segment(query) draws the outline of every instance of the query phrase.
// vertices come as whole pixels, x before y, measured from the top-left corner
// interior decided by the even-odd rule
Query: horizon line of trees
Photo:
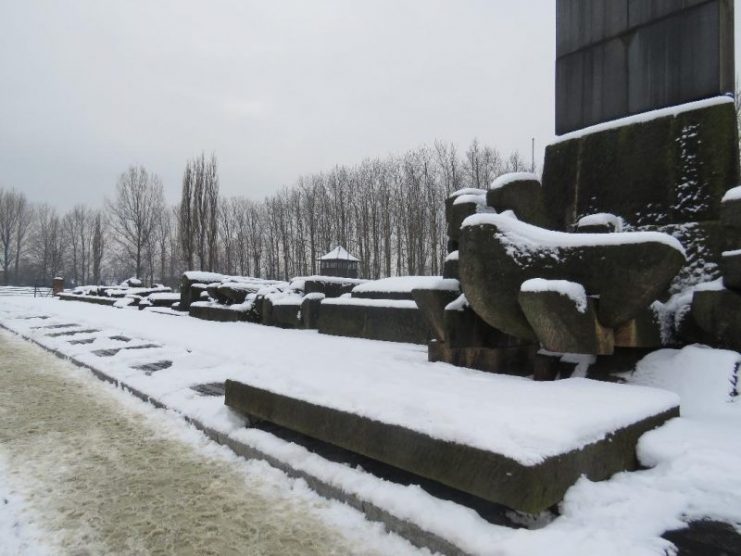
[[[180,201],[175,206],[165,203],[161,178],[143,167],[132,166],[120,175],[112,194],[99,209],[80,204],[62,214],[46,203],[32,204],[21,191],[0,189],[0,254],[3,284],[50,284],[53,277],[63,275],[69,285],[114,283],[135,275],[148,282],[176,285],[183,270],[193,269],[284,280],[295,276],[317,274],[319,257],[340,244],[360,259],[360,275],[373,279],[396,275],[441,273],[447,242],[444,212],[445,197],[460,187],[486,188],[501,173],[529,169],[517,151],[507,156],[474,140],[462,157],[454,144],[438,142],[384,158],[367,159],[357,164],[299,177],[294,184],[258,201],[242,196],[224,197],[220,192],[217,158],[201,154],[186,162],[183,174]]]

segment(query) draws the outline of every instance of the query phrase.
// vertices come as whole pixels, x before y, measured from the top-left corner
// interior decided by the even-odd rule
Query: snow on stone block
[[[429,335],[427,324],[414,301],[406,300],[347,298],[335,298],[322,300],[318,323],[319,332],[325,334],[398,342],[425,344]]]
[[[227,380],[225,402],[227,406],[256,420],[264,420],[402,469],[461,491],[516,510],[534,514],[543,511],[559,502],[568,488],[583,475],[594,481],[607,479],[616,472],[637,467],[635,447],[641,435],[678,415],[677,397],[657,390],[600,383],[578,379],[546,384],[498,376],[500,386],[498,399],[490,400],[493,407],[501,400],[511,407],[516,399],[519,409],[487,422],[489,442],[482,445],[466,442],[467,432],[448,428],[443,437],[431,435],[425,430],[380,415],[378,409],[345,403],[340,395],[332,406],[314,403],[279,388],[271,390],[241,381]],[[592,418],[595,411],[608,416],[608,421]],[[418,403],[429,403],[433,400],[420,399]],[[547,442],[539,442],[552,432]]]
[[[473,195],[477,196],[486,195],[486,190],[477,188],[462,188],[453,192],[449,197],[454,199],[460,196],[469,195]]]
[[[79,301],[96,304],[112,306],[117,300],[116,298],[93,295],[79,295],[71,293],[61,293],[56,297],[61,300],[74,301]]]
[[[573,216],[599,212],[610,212],[622,217],[628,225],[636,227],[716,221],[720,217],[721,200],[728,188],[739,184],[738,132],[733,100],[721,97],[617,121],[607,125],[564,136],[546,148],[542,180],[546,207],[558,220],[556,228],[566,230],[575,224]]]
[[[532,293],[537,292],[554,292],[566,297],[572,301],[575,308],[581,313],[585,313],[587,309],[587,295],[583,286],[575,282],[571,282],[566,280],[547,280],[540,278],[534,278],[521,283],[520,292]]]
[[[551,223],[543,201],[543,192],[539,178],[535,174],[527,173],[511,173],[499,177],[492,184],[490,189],[487,193],[486,201],[488,206],[493,208],[498,213],[508,213],[518,219],[538,226],[549,227]]]
[[[624,224],[623,219],[613,214],[607,213],[598,213],[581,217],[576,224],[576,230],[580,233],[609,233],[622,232]]]
[[[490,325],[514,336],[531,340],[536,337],[517,300],[521,284],[528,279],[568,280],[582,284],[588,295],[600,295],[597,313],[600,322],[604,327],[614,328],[632,319],[662,294],[686,260],[681,245],[674,237],[655,232],[603,234],[570,234],[551,231],[498,215],[478,214],[466,219],[462,228],[459,269],[464,292],[473,309]]]
[[[490,185],[489,190],[500,189],[513,183],[526,182],[539,182],[539,178],[536,174],[528,172],[513,172],[504,174],[496,178]]]
[[[724,226],[735,228],[741,228],[741,186],[737,186],[727,191],[722,199],[721,210],[721,221]],[[735,248],[741,247],[741,244],[732,246]]]
[[[611,355],[614,350],[614,339],[612,330],[601,326],[597,318],[594,302],[588,298],[584,289],[580,284],[563,280],[545,280],[538,278],[523,282],[518,298],[520,306],[533,329],[540,343],[546,350],[557,353],[567,353],[601,355]]]
[[[451,291],[455,291],[459,289],[459,284],[457,280],[453,279],[444,279],[440,276],[406,276],[402,277],[395,277],[366,282],[353,288],[352,293],[352,298],[379,299],[398,299],[413,300],[412,291],[416,289],[434,289]]]
[[[651,122],[661,118],[676,117],[684,113],[700,110],[722,105],[733,105],[734,101],[732,97],[726,96],[718,96],[710,98],[645,112],[617,119],[602,123],[559,136],[551,145],[556,145],[560,143],[582,138],[586,136],[637,124]]]
[[[180,298],[180,294],[176,293],[166,292],[161,293],[157,293],[151,294],[147,297],[147,301],[153,306],[160,307],[171,307],[174,302],[179,302]]]
[[[741,250],[731,250],[722,253],[720,264],[720,268],[723,279],[723,285],[727,288],[737,290],[741,290]]]
[[[192,302],[189,307],[189,314],[193,317],[204,320],[222,322],[235,322],[247,320],[245,312],[233,310],[231,306],[225,306],[214,303],[206,302]]]
[[[321,294],[327,297],[338,297],[346,293],[350,293],[355,286],[365,283],[368,280],[329,276],[314,275],[316,276],[297,277],[291,280],[289,287],[292,290],[299,291],[308,294],[316,293]]]

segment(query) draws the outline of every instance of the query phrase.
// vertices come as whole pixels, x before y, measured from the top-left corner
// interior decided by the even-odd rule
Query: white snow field
[[[628,379],[637,386],[623,386],[580,379],[543,383],[428,363],[425,347],[320,335],[312,331],[285,330],[246,323],[217,323],[156,313],[45,299],[6,298],[0,305],[0,324],[148,395],[179,413],[377,507],[474,554],[632,554],[663,554],[673,546],[660,536],[665,530],[682,527],[685,522],[707,517],[741,525],[741,443],[738,436],[741,414],[734,397],[739,354],[699,347],[660,351],[646,358]],[[469,508],[435,498],[418,487],[386,482],[359,469],[332,462],[265,432],[244,427],[245,420],[224,406],[222,397],[204,397],[189,388],[195,384],[219,382],[231,378],[332,407],[410,426],[439,437],[503,451],[522,462],[534,462],[545,456],[592,442],[609,427],[617,428],[649,411],[672,407],[680,397],[683,416],[641,438],[638,457],[650,469],[617,475],[599,484],[583,479],[568,491],[556,519],[538,529],[513,529],[490,524]],[[171,360],[171,367],[151,372],[131,367]],[[143,349],[119,349],[150,344],[156,346]]]
[[[0,519],[0,555],[114,554],[259,554],[292,555],[419,553],[404,540],[384,532],[382,526],[365,521],[361,513],[312,493],[303,481],[291,479],[262,461],[240,459],[229,450],[209,441],[174,414],[159,411],[11,333],[0,330]]]

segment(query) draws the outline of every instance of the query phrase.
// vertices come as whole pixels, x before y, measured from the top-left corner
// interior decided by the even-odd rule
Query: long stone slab
[[[233,380],[227,380],[225,386],[225,404],[255,421],[264,420],[393,466],[486,500],[528,513],[538,513],[558,503],[572,484],[583,475],[592,480],[604,480],[617,472],[637,467],[635,447],[640,435],[679,415],[678,407],[663,408],[616,430],[605,430],[601,439],[578,448],[546,457],[537,463],[526,464],[506,455],[464,443],[439,439],[411,428],[362,416],[358,414],[313,403]],[[471,423],[472,427],[488,426],[495,429],[508,423]],[[585,417],[589,414],[588,404],[583,408]],[[535,388],[543,384],[531,383]]]
[[[326,334],[362,338],[376,340],[422,344],[427,342],[429,334],[427,322],[413,301],[399,300],[355,299],[325,299],[321,305],[318,321],[319,333]]]

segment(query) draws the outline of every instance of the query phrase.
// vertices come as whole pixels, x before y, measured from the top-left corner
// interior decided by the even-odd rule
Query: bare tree
[[[145,168],[132,166],[120,176],[117,185],[114,199],[107,204],[114,240],[122,249],[127,258],[134,268],[137,278],[142,274],[145,250],[152,236],[156,221],[156,215],[164,211],[164,205],[162,185],[159,177],[155,174],[149,174]]]
[[[92,263],[92,275],[93,283],[100,284],[101,280],[101,269],[105,248],[105,235],[103,215],[100,211],[96,211],[93,217],[93,222],[92,226],[93,230],[91,255]]]
[[[4,285],[9,284],[11,263],[15,260],[16,264],[15,275],[19,275],[17,266],[23,238],[18,237],[19,228],[24,227],[24,235],[28,225],[23,226],[21,220],[25,218],[25,213],[27,209],[27,202],[24,195],[13,190],[8,191],[0,190],[0,245],[2,249],[2,264]]]

